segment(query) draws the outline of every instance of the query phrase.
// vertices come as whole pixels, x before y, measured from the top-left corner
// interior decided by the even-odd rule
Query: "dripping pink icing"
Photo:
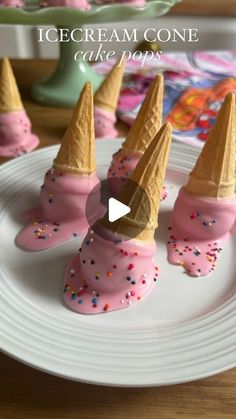
[[[96,138],[101,139],[112,139],[116,137],[117,137],[117,131],[114,127],[116,122],[116,117],[114,113],[106,111],[95,106],[94,108],[95,128],[95,134]]]
[[[87,0],[45,0],[40,3],[45,7],[67,7],[74,8],[82,10],[90,10],[92,5],[88,4]]]
[[[22,248],[28,250],[42,250],[56,245],[62,242],[70,239],[87,231],[89,226],[86,217],[86,204],[89,193],[93,190],[96,185],[98,186],[90,199],[90,204],[94,210],[94,223],[104,211],[100,204],[100,183],[96,174],[86,175],[72,175],[60,172],[56,169],[51,169],[46,173],[40,196],[40,207],[28,211],[25,215],[27,219],[31,220],[31,223],[20,232],[16,239],[16,243]]]
[[[168,259],[170,263],[183,266],[187,273],[192,276],[204,276],[215,270],[217,260],[224,244],[227,239],[236,219],[236,197],[228,198],[221,198],[219,199],[189,195],[182,187],[176,200],[171,217],[169,230],[170,230],[168,245]]]
[[[0,114],[0,156],[11,157],[15,157],[22,154],[26,153],[37,147],[39,140],[37,136],[32,133],[31,128],[31,123],[25,111],[24,110],[20,111],[15,111],[3,113]]]
[[[106,230],[103,230],[106,236],[100,237],[91,229],[90,229],[82,244],[79,254],[75,255],[70,262],[67,268],[64,281],[63,296],[65,303],[74,311],[85,314],[93,314],[126,308],[133,305],[142,300],[142,298],[151,292],[158,278],[158,269],[155,265],[152,259],[156,249],[156,244],[144,244],[137,240],[123,241],[119,240]]]
[[[131,176],[134,170],[137,165],[143,154],[139,152],[134,152],[128,151],[124,154],[123,150],[121,148],[118,152],[113,155],[111,164],[108,170],[107,175],[108,179],[113,177],[117,178],[121,178],[121,182],[111,182],[111,191],[114,196],[118,194],[122,186],[122,182],[124,182],[127,178]],[[163,185],[162,196],[161,200],[165,200],[168,195],[168,191],[165,185],[164,187]]]

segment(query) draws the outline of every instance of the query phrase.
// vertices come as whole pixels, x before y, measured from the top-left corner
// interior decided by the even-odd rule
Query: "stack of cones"
[[[0,113],[6,113],[14,111],[22,111],[24,108],[21,99],[19,91],[17,85],[13,72],[10,62],[7,58],[3,58],[0,63]]]
[[[236,159],[235,150],[235,117],[236,113],[235,108],[235,95],[231,93],[226,96],[226,98],[218,114],[215,124],[210,132],[208,140],[205,144],[192,172],[191,173],[185,189],[188,193],[195,195],[217,198],[225,198],[234,196],[235,190],[235,163]]]
[[[108,74],[98,90],[96,92],[94,98],[94,102],[95,106],[103,110],[113,113],[115,113],[117,108],[120,91],[124,72],[125,65],[123,60],[119,60]]]
[[[87,81],[82,91],[72,116],[70,124],[63,138],[61,147],[54,162],[54,167],[66,173],[77,175],[80,174],[90,174],[96,171],[95,143],[94,125],[93,102],[93,91],[91,83]]]
[[[163,99],[164,89],[164,83],[162,75],[157,75],[151,85],[149,89],[135,121],[129,132],[128,136],[123,144],[122,149],[130,151],[143,153],[149,145],[152,140],[160,128],[162,124]]]
[[[149,146],[140,160],[131,177],[131,182],[127,182],[122,189],[117,198],[120,201],[131,208],[131,212],[127,215],[111,224],[107,222],[107,214],[101,222],[114,233],[129,238],[135,238],[144,242],[153,242],[155,230],[158,226],[158,215],[163,183],[167,165],[171,142],[171,136],[172,132],[171,127],[169,123],[163,125]]]

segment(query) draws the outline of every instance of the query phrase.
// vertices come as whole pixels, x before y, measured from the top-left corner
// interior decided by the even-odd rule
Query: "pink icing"
[[[87,0],[45,0],[44,4],[42,4],[46,7],[67,7],[74,8],[82,10],[90,10],[92,5],[88,4]]]
[[[31,128],[31,123],[25,111],[23,110],[21,111],[14,111],[0,114],[0,156],[11,157],[15,157],[22,154],[26,153],[37,147],[39,141],[37,136],[32,133]]]
[[[96,0],[95,2],[99,4],[119,3],[124,4],[130,5],[138,7],[143,7],[145,4],[146,3],[145,0]]]
[[[90,204],[94,210],[94,223],[104,211],[100,204],[100,183],[96,174],[86,175],[72,175],[61,172],[55,169],[51,169],[46,173],[43,186],[42,185],[40,196],[40,207],[29,211],[25,214],[27,219],[31,220],[31,224],[24,228],[18,235],[15,242],[22,248],[28,250],[42,250],[56,245],[62,242],[70,239],[87,231],[89,226],[86,216],[86,204],[89,193],[94,189],[97,184],[98,187],[93,192],[93,196],[90,195]]]
[[[168,244],[168,259],[170,263],[183,266],[188,274],[192,276],[204,276],[215,270],[216,263],[223,246],[229,235],[229,233],[235,223],[236,215],[236,197],[219,199],[193,196],[189,194],[182,188],[176,200],[172,214],[169,228],[170,232]]]
[[[116,122],[116,117],[114,113],[106,111],[95,106],[94,108],[95,128],[95,132],[96,138],[103,139],[111,139],[117,137],[117,131],[114,127],[114,126]]]
[[[0,0],[0,7],[23,7],[25,4],[26,3],[22,0]]]
[[[145,0],[118,0],[117,3],[127,4],[138,7],[143,7],[145,4],[146,3]]]
[[[138,240],[122,241],[104,229],[105,236],[99,236],[91,229],[90,229],[82,244],[79,254],[75,255],[70,262],[67,268],[64,281],[63,296],[65,302],[74,311],[85,314],[93,314],[126,308],[133,305],[142,300],[142,298],[151,292],[158,278],[158,269],[155,265],[152,259],[156,249],[155,243],[151,244],[144,244]]]
[[[139,152],[134,152],[128,151],[124,154],[123,150],[121,148],[118,152],[113,155],[111,164],[108,170],[107,177],[110,178],[121,178],[121,182],[111,182],[111,191],[114,196],[118,194],[122,186],[122,182],[126,181],[124,180],[131,176],[134,170],[137,165],[143,154]],[[162,200],[166,199],[168,195],[168,191],[166,187],[167,186],[163,186],[162,195]]]

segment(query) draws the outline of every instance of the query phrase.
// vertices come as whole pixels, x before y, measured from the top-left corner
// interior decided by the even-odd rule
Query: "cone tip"
[[[125,67],[125,63],[126,53],[123,57],[123,55],[119,57],[115,65],[117,67],[124,69]]]
[[[165,166],[166,162],[165,160],[167,160],[162,156],[169,154],[168,151],[169,150],[172,138],[172,128],[170,123],[169,122],[162,125],[162,126],[155,136],[147,149],[144,154],[149,161],[150,164],[151,160],[154,164],[153,165],[153,171],[157,162],[156,159],[158,160],[159,164]],[[162,155],[161,161],[160,159],[160,155]]]
[[[151,85],[153,89],[156,88],[163,89],[164,85],[164,78],[162,74],[160,73],[158,73],[153,80],[152,84]]]
[[[4,70],[9,72],[9,69],[12,70],[12,67],[10,61],[8,57],[2,57],[0,60],[0,67],[2,70],[3,72]]]
[[[230,111],[234,110],[236,102],[236,97],[235,93],[231,92],[229,92],[225,97],[224,102],[223,102],[219,111],[218,116],[221,114],[222,115],[228,112],[229,112],[229,116],[228,114],[227,117],[230,117]],[[234,115],[233,116],[234,118]]]
[[[90,81],[86,81],[80,94],[79,95],[76,105],[73,112],[71,120],[69,126],[73,121],[74,123],[74,119],[73,117],[79,113],[81,109],[84,99],[84,98],[88,98],[91,102],[91,105],[93,105],[93,86],[91,82]],[[93,118],[93,115],[92,116]]]
[[[168,151],[171,143],[172,135],[171,137],[172,131],[171,125],[169,122],[162,125],[160,129],[153,139],[149,146],[146,150],[140,162],[137,166],[137,171],[135,168],[134,175],[138,171],[142,164],[142,161],[145,166],[144,171],[151,162],[154,172],[156,165],[161,165],[166,166],[166,160],[163,155],[169,155]]]
[[[171,139],[172,131],[172,126],[170,122],[167,122],[162,125],[160,129],[157,133],[154,138],[157,139],[158,139],[163,135],[164,135],[170,139]]]
[[[234,92],[230,92],[226,95],[225,100],[225,101],[229,102],[233,102],[234,104],[236,97],[236,96]]]
[[[154,83],[163,83],[164,82],[164,78],[162,74],[163,73],[159,73],[155,76],[154,81]]]
[[[148,89],[146,95],[140,108],[137,116],[125,140],[122,147],[131,151],[144,152],[158,133],[160,129],[162,122],[163,94],[164,83],[162,74],[158,73],[155,77]]]
[[[90,81],[86,81],[84,85],[85,90],[86,89],[88,89],[92,90],[92,83]]]
[[[219,130],[223,132],[228,130],[231,122],[229,121],[234,121],[235,117],[235,102],[236,98],[234,93],[231,92],[226,95],[217,115],[215,123],[212,128],[209,134],[208,142],[206,144],[211,140],[216,141],[218,142]],[[227,138],[226,134],[219,137],[223,140]],[[225,148],[224,142],[225,141],[221,141],[222,144]],[[233,135],[234,137],[234,132]]]
[[[0,113],[7,113],[13,111],[20,111],[24,109],[22,102],[17,84],[12,67],[10,61],[7,57],[3,57],[0,61],[0,79],[1,77],[0,84]]]
[[[167,122],[163,124],[164,131],[165,130],[169,131],[167,132],[172,131],[172,126],[170,122]]]
[[[97,90],[94,96],[94,102],[97,107],[109,112],[115,113],[117,108],[118,101],[124,72],[124,59],[121,58],[115,63],[104,79],[100,86]]]
[[[1,61],[3,64],[10,63],[10,61],[8,57],[6,56],[5,56],[1,58]]]
[[[92,97],[93,95],[93,86],[91,82],[90,81],[86,81],[81,92],[81,94],[86,93],[91,95]]]
[[[194,195],[209,196],[215,198],[222,198],[234,196],[235,184],[235,128],[234,124],[235,114],[235,93],[228,93],[225,97],[217,116],[216,121],[209,134],[208,140],[205,144],[193,169],[190,174],[188,182],[185,188],[186,191]]]
[[[70,174],[91,174],[96,170],[95,157],[94,142],[93,97],[93,87],[91,82],[86,82],[81,92],[71,118],[69,125],[63,137],[62,143],[56,158],[54,161],[54,166],[59,169]]]

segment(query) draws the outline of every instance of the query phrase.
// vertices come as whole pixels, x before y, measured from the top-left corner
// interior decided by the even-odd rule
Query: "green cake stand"
[[[71,31],[75,28],[79,28],[84,25],[90,24],[118,22],[154,18],[166,14],[179,0],[148,0],[144,8],[137,8],[122,4],[116,4],[98,5],[92,4],[92,8],[88,11],[82,11],[65,7],[57,8],[43,8],[39,9],[35,4],[35,0],[30,0],[24,9],[14,8],[0,8],[0,24],[11,24],[34,25],[40,26],[47,25],[54,25],[59,28],[67,28]],[[99,86],[103,78],[96,73],[89,64],[81,59],[80,61],[74,61],[75,54],[79,55],[78,51],[83,49],[83,44],[69,40],[69,42],[59,42],[60,54],[58,64],[54,73],[46,80],[40,81],[33,85],[32,90],[32,96],[36,101],[48,106],[65,107],[74,107],[84,83],[88,80],[92,82],[95,91]]]

